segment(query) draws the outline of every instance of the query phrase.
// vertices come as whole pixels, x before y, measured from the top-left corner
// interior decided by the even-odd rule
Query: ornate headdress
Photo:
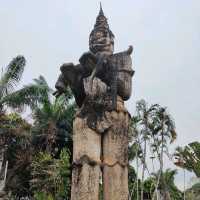
[[[108,54],[112,54],[113,53],[114,45],[114,35],[110,29],[108,24],[107,19],[104,14],[101,4],[100,5],[100,10],[98,15],[96,19],[96,24],[95,22],[94,28],[90,34],[89,41],[89,46],[90,50],[94,53],[103,52]]]

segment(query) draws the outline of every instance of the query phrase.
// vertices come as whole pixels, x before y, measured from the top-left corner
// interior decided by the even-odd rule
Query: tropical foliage
[[[186,146],[182,148],[183,147],[177,147],[174,155],[175,155],[176,160],[175,164],[180,167],[182,167],[186,169],[195,173],[197,177],[200,177],[200,143],[198,142],[194,142],[190,143]]]
[[[183,195],[182,193],[177,187],[174,182],[175,176],[177,172],[176,170],[167,169],[167,170],[162,173],[162,178],[160,179],[158,187],[160,192],[163,197],[164,195],[164,199],[182,200],[183,199]],[[157,182],[159,175],[159,171],[157,174],[153,174],[154,183],[155,182]]]
[[[66,96],[61,96],[57,99],[52,102],[50,98],[45,98],[41,105],[33,110],[33,119],[34,121],[32,130],[33,144],[36,145],[39,151],[45,151],[52,154],[52,155],[56,156],[60,154],[61,149],[67,145],[71,153],[72,151],[72,123],[74,115],[74,111],[75,107],[73,102],[70,102],[70,92],[66,100]]]
[[[69,199],[71,169],[70,165],[72,152],[72,124],[75,108],[71,93],[67,90],[65,94],[56,99],[52,96],[53,91],[48,85],[44,77],[40,76],[38,79],[34,79],[32,84],[27,85],[16,91],[17,85],[20,81],[25,67],[25,58],[17,55],[3,71],[0,78],[0,141],[1,151],[4,152],[4,161],[3,166],[8,160],[8,170],[6,184],[6,189],[10,199],[30,198],[39,199]],[[23,111],[28,106],[30,107],[32,119],[30,124],[17,113]],[[17,111],[12,114],[11,109]]]
[[[8,95],[11,95],[14,89],[21,79],[24,70],[25,64],[25,58],[22,56],[17,56],[17,57],[13,59],[4,71],[2,69],[2,73],[0,79],[0,111],[2,114],[4,108],[3,106],[7,104],[6,97],[7,99]]]
[[[168,147],[176,138],[176,134],[175,127],[172,117],[168,113],[166,108],[156,104],[150,106],[143,100],[139,100],[136,105],[136,115],[132,119],[132,130],[136,138],[132,145],[129,149],[137,149],[137,152],[131,151],[131,155],[137,155],[142,165],[141,185],[140,195],[140,199],[143,200],[144,198],[144,186],[145,170],[150,175],[151,173],[147,164],[147,159],[152,159],[156,159],[159,164],[159,171],[157,179],[155,185],[155,191],[154,195],[158,194],[159,184],[162,181],[164,181],[163,174],[164,161],[163,160],[165,155],[169,156]],[[147,153],[151,151],[151,157],[147,158]],[[155,168],[153,165],[153,169]]]
[[[28,184],[29,186],[28,177],[30,177],[28,167],[30,163],[31,157],[30,150],[31,152],[30,145],[30,133],[31,125],[23,119],[22,119],[20,115],[16,113],[6,115],[6,114],[1,115],[0,120],[1,127],[0,129],[1,135],[0,133],[1,148],[4,149],[5,156],[4,159],[8,161],[8,165],[7,182],[6,186],[8,190],[13,192],[14,193],[19,193],[22,195],[27,194]]]
[[[187,189],[185,193],[186,193],[186,200],[199,200],[200,198],[200,183],[195,183],[197,184],[194,184],[191,188]]]
[[[41,152],[35,156],[31,164],[31,172],[32,178],[30,182],[31,182],[31,187],[35,197],[38,197],[35,199],[40,199],[41,194],[42,195],[54,199],[69,199],[70,189],[70,164],[69,157],[68,153],[66,149],[63,149],[60,154],[60,158],[58,159],[53,158],[50,154]]]

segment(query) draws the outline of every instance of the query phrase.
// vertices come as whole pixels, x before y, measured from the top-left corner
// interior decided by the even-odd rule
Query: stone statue
[[[72,63],[63,64],[61,67],[61,73],[56,84],[56,90],[55,95],[58,96],[64,92],[69,85],[74,95],[75,100],[79,108],[77,112],[73,125],[73,168],[72,179],[71,200],[99,200],[99,188],[101,181],[103,186],[103,194],[104,200],[128,200],[128,134],[130,116],[124,105],[124,101],[128,100],[131,94],[132,80],[133,73],[131,55],[133,49],[131,45],[127,51],[114,54],[114,35],[110,29],[101,6],[100,11],[97,17],[95,26],[90,35],[89,40],[89,51],[83,54],[79,60],[80,64],[75,65]]]

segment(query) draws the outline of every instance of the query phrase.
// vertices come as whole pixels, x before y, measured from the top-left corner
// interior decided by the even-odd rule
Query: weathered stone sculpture
[[[124,105],[124,101],[129,99],[131,92],[133,70],[132,69],[132,63],[130,55],[132,52],[132,47],[122,53],[113,54],[114,50],[114,36],[110,29],[101,7],[93,30],[90,35],[89,42],[90,51],[83,54],[79,60],[80,64],[76,65],[72,63],[68,63],[61,66],[61,74],[56,84],[57,91],[54,95],[58,96],[65,91],[69,85],[75,97],[76,102],[79,108],[76,114],[73,126],[73,168],[72,181],[71,200],[99,200],[99,187],[101,176],[103,181],[103,192],[104,200],[128,200],[128,157],[127,153],[128,147],[128,132],[130,116]]]

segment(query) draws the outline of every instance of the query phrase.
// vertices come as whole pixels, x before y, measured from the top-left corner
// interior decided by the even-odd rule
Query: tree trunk
[[[3,149],[2,151],[1,149],[0,156],[0,173],[4,175],[2,180],[1,178],[0,181],[0,200],[5,200],[7,199],[7,195],[5,191],[4,192],[6,181],[7,173],[8,165],[8,161],[6,161],[5,169],[4,167],[3,169],[3,165],[4,155],[5,149]]]
[[[144,182],[143,184],[144,180],[144,176],[146,164],[146,153],[147,149],[146,151],[147,146],[147,142],[145,137],[144,145],[144,149],[143,164],[142,174],[141,183],[141,200],[143,200],[144,188]]]

